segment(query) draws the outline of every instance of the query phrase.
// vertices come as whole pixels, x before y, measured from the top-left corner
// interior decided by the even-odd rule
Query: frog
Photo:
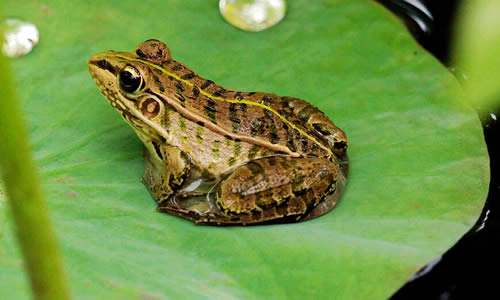
[[[157,210],[184,218],[197,224],[220,225],[245,225],[290,223],[309,220],[329,212],[336,206],[346,186],[348,169],[347,149],[348,141],[345,132],[333,123],[328,116],[309,102],[293,97],[264,92],[246,92],[229,89],[197,74],[186,65],[174,59],[168,46],[158,39],[150,39],[141,43],[132,51],[106,51],[92,55],[88,62],[89,71],[101,93],[132,129],[144,145],[144,173],[142,180],[156,203]]]

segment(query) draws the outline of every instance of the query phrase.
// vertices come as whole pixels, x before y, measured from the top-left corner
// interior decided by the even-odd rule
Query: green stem
[[[69,291],[64,275],[62,261],[42,193],[39,181],[32,158],[27,138],[27,131],[23,122],[20,106],[16,96],[9,66],[5,57],[0,54],[0,169],[6,191],[8,205],[14,219],[17,238],[20,245],[35,299],[70,299]]]

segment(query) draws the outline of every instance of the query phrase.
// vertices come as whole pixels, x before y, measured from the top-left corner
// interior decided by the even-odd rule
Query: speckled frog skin
[[[147,40],[132,52],[109,51],[93,55],[88,63],[91,74],[100,90],[111,104],[134,130],[145,146],[145,170],[143,181],[158,204],[158,209],[199,223],[223,225],[235,224],[282,223],[295,222],[314,218],[331,210],[338,201],[346,181],[347,161],[347,139],[345,134],[323,113],[304,100],[259,92],[243,92],[227,89],[201,77],[183,64],[173,59],[167,46],[158,40]]]

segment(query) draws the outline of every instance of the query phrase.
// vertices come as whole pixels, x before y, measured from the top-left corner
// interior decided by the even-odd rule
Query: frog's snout
[[[112,74],[110,75],[116,76],[116,75],[118,71],[117,67],[106,57],[101,55],[94,55],[89,59],[88,63],[89,69],[91,73],[97,74],[100,72],[108,72]]]

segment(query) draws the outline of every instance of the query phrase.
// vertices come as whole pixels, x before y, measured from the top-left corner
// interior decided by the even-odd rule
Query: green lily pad
[[[424,264],[451,246],[474,222],[482,206],[488,183],[488,160],[479,123],[473,111],[457,104],[454,98],[460,87],[448,71],[417,45],[399,22],[378,4],[359,0],[289,1],[288,15],[279,25],[260,33],[243,32],[224,22],[218,12],[217,1],[195,0],[76,2],[60,1],[24,1],[6,0],[6,14],[30,20],[40,27],[41,43],[29,56],[13,61],[17,82],[29,124],[33,148],[63,253],[71,288],[78,298],[94,299],[179,298],[245,299],[286,298],[382,299],[390,295]],[[140,181],[143,165],[141,144],[132,131],[98,92],[87,71],[86,61],[92,53],[108,49],[131,50],[141,41],[154,37],[167,42],[174,56],[204,76],[231,88],[266,91],[307,99],[327,113],[349,136],[350,174],[347,189],[338,207],[323,217],[300,224],[225,228],[198,226],[176,217],[155,212],[155,204]],[[0,296],[20,299],[29,297],[29,286],[23,274],[22,261],[13,236],[8,215],[0,220]],[[0,194],[0,209],[5,210],[4,200]]]

